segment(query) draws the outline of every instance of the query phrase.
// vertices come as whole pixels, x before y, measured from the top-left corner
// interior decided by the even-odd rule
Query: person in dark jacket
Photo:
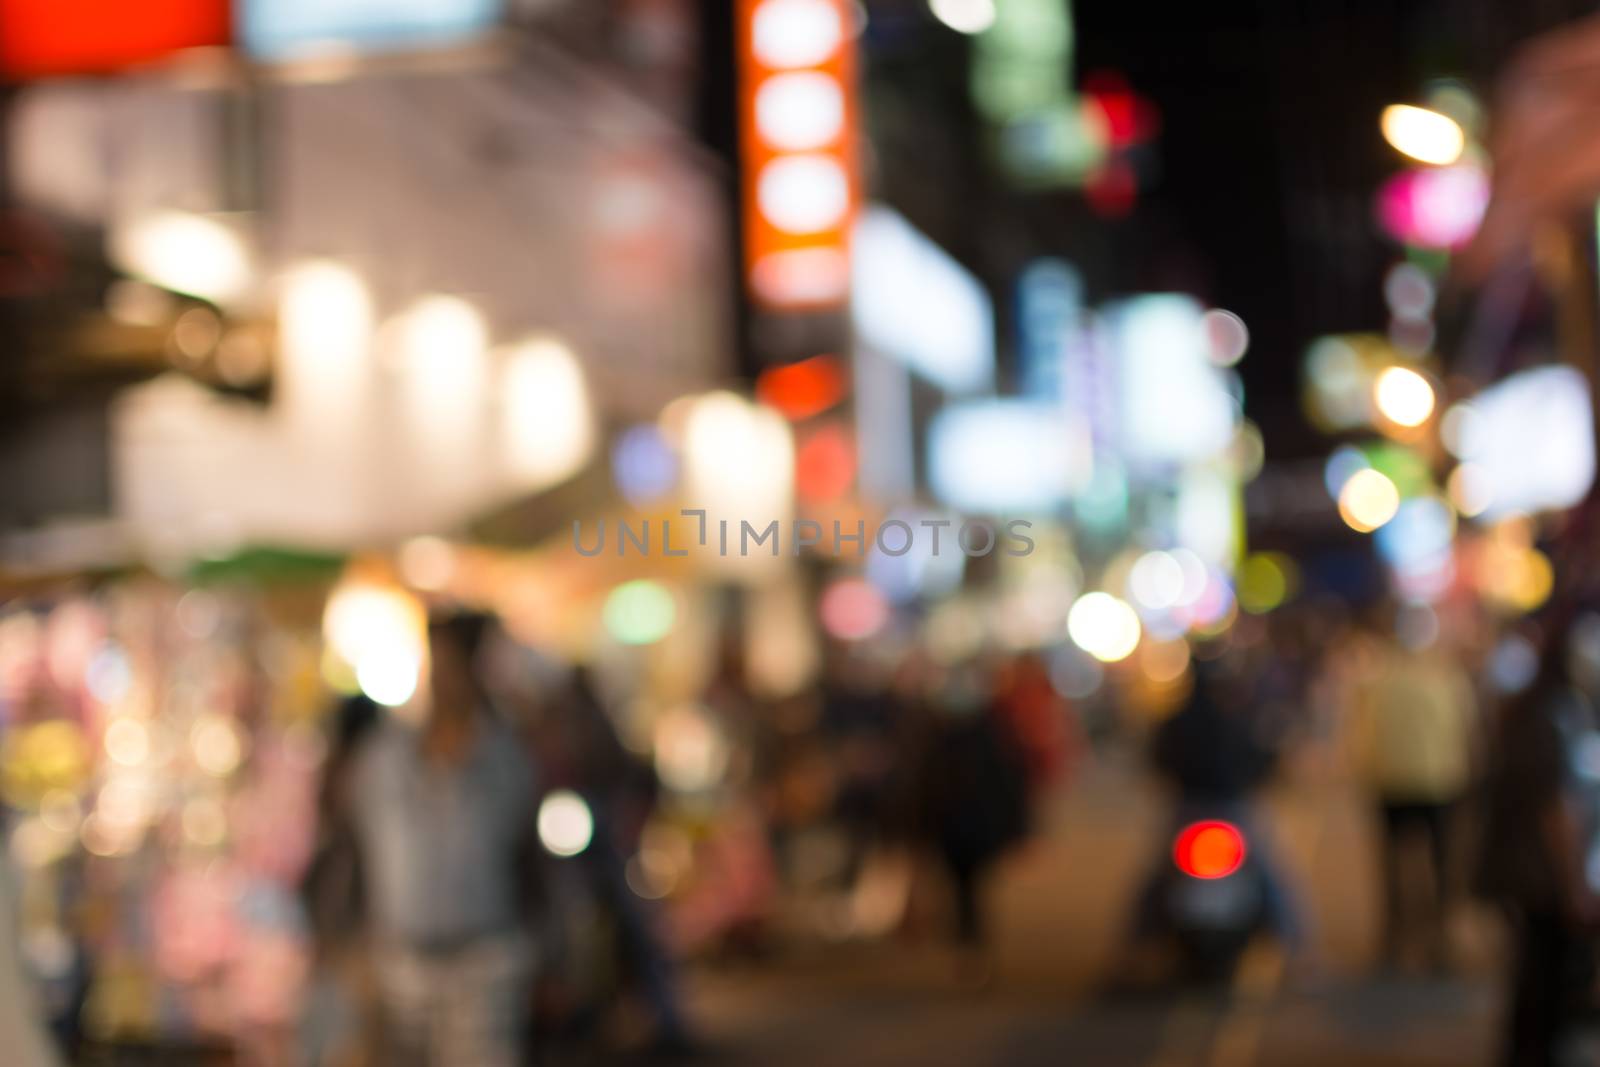
[[[1291,954],[1304,946],[1303,927],[1297,903],[1273,860],[1264,831],[1251,808],[1255,796],[1277,765],[1277,751],[1268,743],[1239,686],[1231,685],[1214,662],[1196,661],[1191,693],[1182,708],[1158,728],[1150,749],[1152,766],[1172,795],[1172,817],[1158,854],[1137,895],[1125,956],[1131,961],[1157,934],[1161,925],[1162,896],[1170,859],[1167,844],[1181,828],[1202,818],[1223,818],[1237,826],[1250,843],[1252,860],[1261,878],[1269,927]]]
[[[1560,1053],[1595,973],[1591,943],[1600,909],[1589,875],[1600,849],[1600,785],[1593,770],[1593,752],[1600,750],[1600,722],[1585,682],[1596,672],[1583,666],[1595,656],[1570,655],[1568,636],[1561,626],[1550,641],[1534,683],[1499,712],[1487,785],[1487,809],[1480,887],[1505,909],[1513,941],[1509,971],[1509,1002],[1501,1061],[1509,1067],[1546,1067],[1563,1061]],[[1571,647],[1582,648],[1585,626],[1573,627]],[[1600,626],[1600,619],[1591,616],[1590,632]]]
[[[928,746],[921,778],[926,830],[949,878],[954,900],[956,940],[980,981],[987,974],[985,918],[982,897],[988,877],[999,857],[1027,835],[1030,820],[1027,771],[1022,751],[996,708],[976,664],[956,669],[939,689],[935,704],[939,717]]]

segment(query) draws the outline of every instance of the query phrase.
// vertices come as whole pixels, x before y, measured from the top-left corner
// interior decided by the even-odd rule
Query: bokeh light
[[[650,424],[639,424],[623,432],[614,443],[611,454],[613,480],[622,496],[632,504],[641,505],[657,500],[671,491],[677,483],[679,468],[677,455],[659,428]]]
[[[851,207],[850,179],[839,161],[828,154],[783,155],[767,163],[758,178],[756,196],[762,216],[776,228],[788,234],[801,235],[818,233],[840,225]]]
[[[396,646],[364,650],[355,662],[355,679],[362,692],[372,700],[387,707],[399,707],[406,704],[416,692],[420,677],[421,658],[414,650]]]
[[[162,210],[145,213],[112,228],[108,238],[109,257],[123,269],[164,288],[218,302],[227,302],[245,295],[253,279],[249,254],[237,232],[221,219],[171,210]]]
[[[1235,593],[1240,607],[1249,614],[1263,614],[1276,609],[1292,597],[1298,582],[1298,568],[1289,556],[1276,552],[1256,552],[1246,557],[1240,565],[1237,576]]]
[[[1341,517],[1351,528],[1361,532],[1370,532],[1381,527],[1392,519],[1399,509],[1400,497],[1393,481],[1378,471],[1369,468],[1354,472],[1339,492],[1338,506]]]
[[[398,570],[406,583],[415,589],[432,592],[446,588],[456,571],[457,562],[455,549],[444,539],[432,536],[420,536],[408,540],[400,548],[397,557]]]
[[[559,857],[574,857],[587,849],[592,839],[594,828],[593,816],[589,807],[582,797],[570,790],[556,790],[547,795],[540,804],[537,817],[537,829],[541,843],[552,854]]]
[[[144,723],[130,717],[124,716],[113,720],[106,729],[103,743],[107,754],[114,762],[125,766],[134,767],[143,763],[150,754],[150,740],[148,730]]]
[[[656,722],[653,733],[654,761],[657,774],[667,787],[682,793],[696,793],[713,787],[722,779],[729,757],[728,744],[711,720],[700,708],[691,705],[678,707],[664,713]]]
[[[889,617],[889,608],[886,598],[873,584],[863,579],[849,578],[835,581],[823,592],[819,610],[824,629],[833,637],[844,640],[859,640],[873,635],[883,628]]]
[[[550,338],[536,338],[520,343],[501,353],[502,440],[509,471],[526,489],[536,489],[561,482],[579,470],[590,456],[597,434],[586,381],[575,355],[563,342]]]
[[[630,645],[646,645],[659,641],[671,631],[677,616],[676,602],[671,592],[657,582],[641,579],[620,584],[608,595],[603,608],[603,620],[606,630],[620,643]]]
[[[781,412],[790,419],[805,419],[827,410],[840,402],[847,389],[847,368],[836,356],[819,355],[793,363],[766,369],[757,378],[756,395],[760,402]]]
[[[939,21],[951,29],[964,34],[973,35],[983,33],[995,24],[997,15],[996,0],[929,0],[930,10]]]
[[[845,98],[838,81],[829,75],[813,71],[797,71],[773,75],[761,85],[756,94],[755,109],[757,128],[762,138],[776,148],[786,151],[804,151],[820,148],[836,140],[843,130],[845,121]]]
[[[1448,165],[1460,159],[1465,147],[1465,133],[1455,119],[1436,111],[1411,105],[1397,104],[1385,108],[1381,115],[1380,124],[1385,140],[1398,151],[1421,162],[1437,165]]]
[[[755,11],[752,24],[752,48],[755,56],[763,65],[780,70],[814,66],[824,61],[838,49],[844,38],[845,28],[834,0],[765,0]]]
[[[1203,879],[1219,879],[1231,875],[1242,866],[1247,854],[1247,847],[1241,831],[1232,824],[1219,820],[1207,820],[1188,825],[1178,835],[1174,844],[1173,857],[1180,870],[1192,877]]]
[[[848,494],[855,480],[856,472],[855,444],[849,430],[838,424],[819,428],[804,436],[799,443],[796,454],[795,489],[802,498],[817,501],[833,501]]]
[[[1106,592],[1098,591],[1085,594],[1075,602],[1068,616],[1068,634],[1078,646],[1102,662],[1116,662],[1124,659],[1134,651],[1140,640],[1141,628],[1138,616],[1126,602]]]
[[[1452,504],[1461,515],[1471,518],[1483,514],[1493,502],[1493,491],[1487,471],[1475,463],[1465,461],[1452,471],[1447,482],[1447,492]]]
[[[1247,352],[1249,341],[1249,332],[1243,320],[1233,312],[1222,309],[1211,309],[1202,314],[1201,321],[1208,343],[1207,354],[1212,363],[1218,366],[1228,367],[1237,364]]]
[[[1404,427],[1416,427],[1427,421],[1435,406],[1435,394],[1432,386],[1424,376],[1407,367],[1391,366],[1380,373],[1374,383],[1374,402],[1379,412],[1391,422]]]
[[[1185,575],[1181,563],[1170,553],[1158,550],[1145,553],[1136,560],[1129,574],[1128,591],[1139,605],[1156,610],[1172,607],[1182,599],[1185,587]]]

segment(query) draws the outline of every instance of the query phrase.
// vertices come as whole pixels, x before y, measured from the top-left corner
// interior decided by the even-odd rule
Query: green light
[[[975,38],[969,86],[976,109],[992,124],[991,140],[1001,165],[1012,178],[1027,186],[1046,187],[1076,182],[1097,165],[1105,154],[1104,129],[1088,120],[1072,89],[1074,34],[1068,0],[997,0],[995,23]]]
[[[603,621],[608,632],[620,643],[634,645],[646,645],[661,640],[671,629],[676,619],[676,606],[672,594],[659,584],[648,580],[635,580],[619,585],[608,596],[603,609]]]
[[[1293,595],[1297,585],[1298,573],[1293,560],[1281,553],[1266,552],[1249,555],[1240,566],[1236,581],[1236,594],[1240,607],[1250,614],[1264,614],[1277,608]]]
[[[1386,476],[1393,482],[1403,499],[1432,494],[1435,490],[1429,462],[1415,450],[1405,445],[1384,441],[1363,443],[1359,447],[1369,466]]]

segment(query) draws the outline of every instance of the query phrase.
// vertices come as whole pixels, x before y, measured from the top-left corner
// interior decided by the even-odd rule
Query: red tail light
[[[1176,837],[1173,848],[1173,858],[1180,870],[1187,875],[1201,879],[1216,879],[1225,877],[1237,871],[1245,860],[1247,849],[1243,835],[1236,826],[1222,820],[1204,820],[1187,825]]]

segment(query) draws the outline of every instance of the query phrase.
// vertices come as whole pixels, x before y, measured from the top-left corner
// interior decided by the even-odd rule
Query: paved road
[[[1466,975],[1451,979],[1371,978],[1369,962],[1376,918],[1375,875],[1364,810],[1352,790],[1333,783],[1282,790],[1266,808],[1282,864],[1293,873],[1312,921],[1319,973],[1285,978],[1273,952],[1252,955],[1230,995],[1176,994],[1110,1001],[1094,992],[1120,927],[1130,888],[1155,847],[1160,817],[1158,801],[1134,773],[1105,764],[1090,772],[1051,813],[1044,833],[1009,864],[994,889],[996,968],[994,983],[979,992],[958,983],[947,950],[934,944],[817,947],[773,961],[696,972],[690,997],[717,1062],[785,1065],[845,1064],[994,1065],[1077,1064],[1112,1067],[1463,1067],[1492,1063],[1495,1000],[1485,964],[1493,956],[1492,925],[1465,915],[1456,933]]]

